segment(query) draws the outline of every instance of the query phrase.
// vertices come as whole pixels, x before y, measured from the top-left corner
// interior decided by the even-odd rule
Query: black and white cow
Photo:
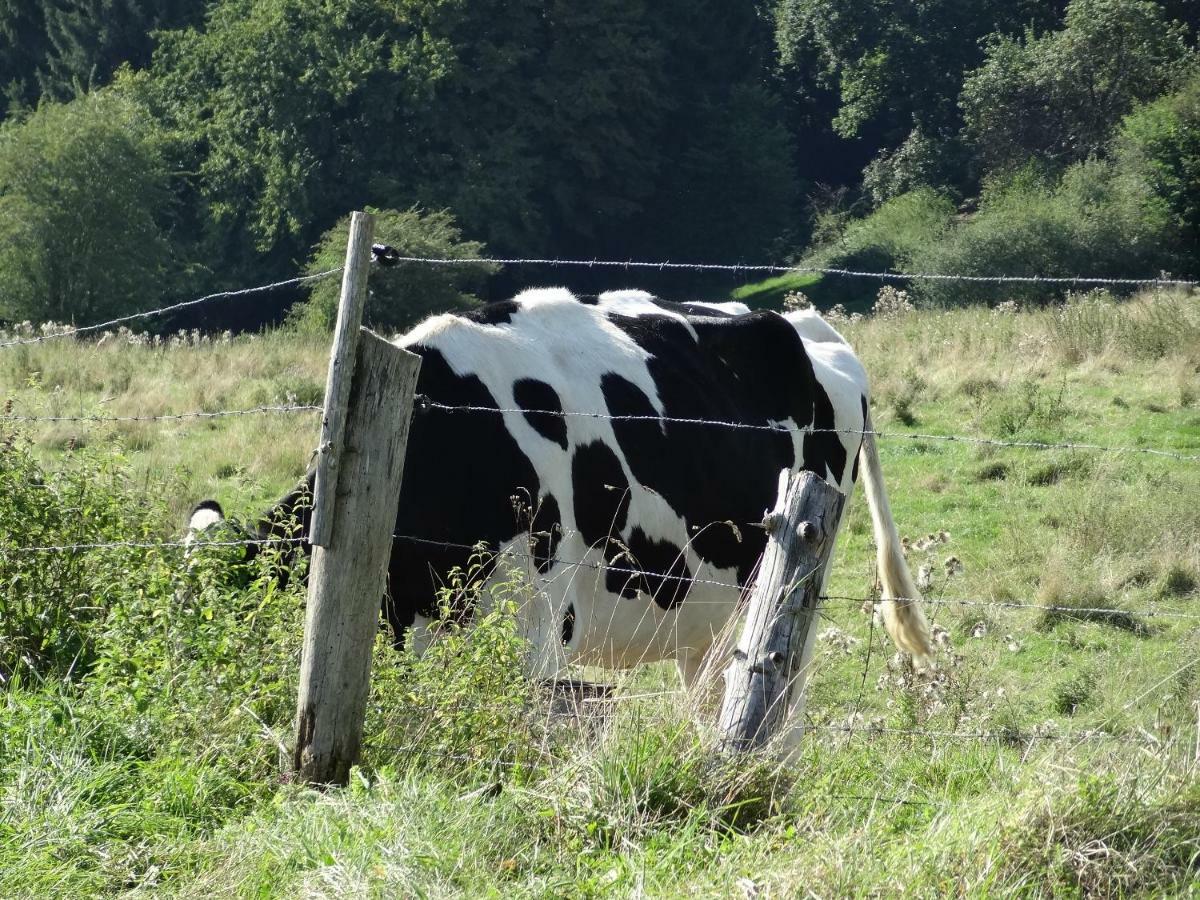
[[[423,358],[417,392],[431,403],[418,406],[412,421],[384,612],[398,641],[428,642],[440,588],[453,568],[465,568],[478,541],[506,554],[533,588],[521,625],[532,645],[532,672],[550,677],[569,661],[622,668],[645,661],[675,659],[690,684],[739,604],[737,585],[748,580],[766,541],[756,524],[774,503],[780,469],[811,470],[848,495],[861,472],[871,508],[884,598],[917,598],[887,501],[869,418],[866,373],[843,338],[815,312],[750,312],[740,304],[668,303],[640,291],[609,292],[589,300],[560,289],[539,289],[471,312],[431,317],[395,342]],[[932,654],[925,619],[912,599],[883,603],[885,625],[898,647],[919,657]],[[308,487],[302,484],[258,525],[263,536],[302,499]],[[192,516],[193,533],[222,519],[219,505],[207,500]],[[740,429],[680,421],[688,419],[781,426],[792,430]],[[499,412],[451,411],[438,405],[484,407]]]

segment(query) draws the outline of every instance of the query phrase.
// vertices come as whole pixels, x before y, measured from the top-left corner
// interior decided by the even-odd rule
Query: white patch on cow
[[[694,327],[684,315],[664,308],[655,303],[655,296],[642,290],[620,290],[601,293],[598,297],[598,309],[603,312],[630,317],[637,317],[651,315],[660,316],[671,319],[684,326],[694,341],[699,339]]]
[[[188,547],[197,540],[202,532],[224,521],[223,516],[216,510],[205,507],[194,511],[189,521],[183,546]]]
[[[820,343],[829,342],[847,344],[845,340],[814,308],[788,312],[784,316],[802,337],[811,342]]]
[[[735,301],[719,302],[697,301],[685,301],[684,305],[690,308],[698,308],[698,314],[703,314],[703,310],[710,309],[730,315],[741,315],[748,314],[752,311],[746,304]]]

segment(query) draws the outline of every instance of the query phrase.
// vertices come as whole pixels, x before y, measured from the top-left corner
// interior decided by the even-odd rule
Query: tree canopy
[[[0,0],[0,135],[7,168],[0,184],[0,228],[8,236],[0,282],[11,287],[0,316],[97,316],[120,305],[119,291],[209,290],[287,278],[311,260],[349,210],[369,205],[394,212],[410,236],[427,227],[429,244],[505,255],[685,259],[705,262],[831,258],[851,252],[900,267],[894,248],[929,231],[870,245],[864,236],[882,233],[863,216],[894,222],[899,210],[961,208],[947,235],[969,222],[984,195],[994,222],[1023,208],[1013,197],[1030,190],[1029,209],[1070,205],[1073,166],[1098,160],[1085,180],[1126,213],[1136,207],[1175,271],[1197,271],[1194,123],[1197,13],[1195,0],[864,0],[654,0],[207,0],[60,0],[28,3]],[[68,307],[36,262],[63,252],[52,221],[72,223],[81,247],[106,247],[109,268]],[[509,272],[440,296],[488,295],[543,275]],[[98,192],[92,181],[101,170],[119,175]],[[128,254],[117,231],[146,250]]]

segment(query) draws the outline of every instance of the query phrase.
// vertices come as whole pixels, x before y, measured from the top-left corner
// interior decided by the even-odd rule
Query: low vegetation
[[[920,677],[895,656],[860,599],[869,596],[874,567],[866,505],[852,503],[821,622],[804,748],[787,766],[764,756],[731,768],[715,763],[697,721],[711,721],[711,694],[680,701],[675,673],[662,665],[613,676],[619,700],[568,719],[549,717],[547,696],[518,676],[521,646],[506,611],[519,589],[473,626],[455,626],[420,660],[378,642],[364,761],[346,789],[316,792],[288,782],[287,767],[303,598],[297,585],[280,590],[267,560],[238,568],[231,547],[170,547],[193,500],[216,495],[237,515],[250,516],[305,468],[317,421],[298,413],[141,423],[2,423],[0,455],[0,895],[335,896],[349,895],[714,896],[1017,894],[1094,896],[1183,894],[1200,889],[1200,722],[1200,463],[1145,453],[1022,449],[929,438],[937,434],[1153,449],[1200,456],[1200,300],[1162,292],[1119,303],[1101,293],[1073,297],[1063,308],[916,310],[895,290],[872,315],[837,319],[872,371],[885,475],[940,648],[936,673]],[[180,339],[170,350],[124,334],[101,342],[52,342],[0,351],[0,382],[8,415],[125,415],[319,401],[324,341],[284,332],[227,339]],[[155,545],[34,552],[32,548],[113,541]]]

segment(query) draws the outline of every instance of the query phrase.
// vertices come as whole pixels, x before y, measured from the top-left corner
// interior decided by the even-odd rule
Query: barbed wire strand
[[[969,606],[981,606],[1035,610],[1045,612],[1101,615],[1099,614],[1190,619],[1200,619],[1200,614],[1165,610],[1083,607],[1037,603],[1032,601],[996,600],[984,598],[960,598],[932,597],[913,599],[930,605],[940,603]],[[614,572],[657,579],[705,584],[743,592],[753,585],[655,572],[587,560],[565,560],[550,558],[553,563],[562,566]],[[479,545],[436,540],[395,533],[393,539],[419,544],[439,546],[444,548],[480,552]],[[886,602],[884,598],[841,595],[821,595],[818,599],[824,602],[817,608],[833,608],[830,602],[857,604],[865,603],[878,604]],[[509,549],[499,552],[485,548],[482,552],[497,556],[543,562],[547,560],[545,556],[519,552]],[[688,598],[681,602],[696,605],[707,603],[722,604],[726,601],[706,601],[699,598]]]
[[[128,548],[145,549],[210,546],[215,547],[282,545],[286,544],[303,545],[307,539],[303,537],[270,537],[217,541],[201,540],[114,541],[30,546],[0,547],[0,554],[26,554]],[[943,604],[1031,610],[1061,614],[1131,616],[1150,618],[1200,619],[1200,614],[1169,610],[1135,609],[1116,607],[1085,607],[1037,603],[1032,601],[947,597],[911,598],[929,604]],[[664,573],[588,560],[564,560],[552,558],[553,563],[561,566],[613,572],[658,580],[685,582],[721,587],[740,592],[748,590],[752,585]],[[394,533],[393,539],[408,542],[476,552],[481,552],[478,545],[429,539]],[[830,602],[858,604],[887,602],[885,598],[842,595],[820,595],[820,609],[833,608]],[[498,552],[484,548],[483,552],[502,558],[546,561],[544,556],[516,552],[511,549]],[[711,604],[724,605],[727,601],[707,601],[700,598],[687,598],[682,603],[694,605]]]
[[[38,422],[103,423],[169,421],[192,419],[205,419],[252,415],[257,414],[303,412],[322,412],[324,407],[317,405],[291,404],[289,405],[266,405],[249,408],[211,411],[196,411],[151,415],[107,416],[95,415],[63,416],[41,416],[8,414],[0,415],[0,421],[15,422]]]
[[[211,301],[253,294],[316,281],[339,273],[343,270],[339,267],[310,275],[300,276],[264,285],[227,291],[217,292],[193,299],[146,311],[130,314],[92,325],[76,327],[54,333],[10,340],[0,343],[0,349],[21,345],[36,344],[52,340],[80,335],[106,329],[132,321],[163,315]]]
[[[896,272],[865,271],[841,268],[775,264],[736,264],[605,260],[530,258],[437,258],[413,256],[397,256],[390,259],[390,263],[409,263],[439,266],[474,265],[534,265],[597,268],[737,272],[818,274],[845,277],[869,278],[887,281],[953,281],[983,283],[1030,283],[1111,286],[1147,286],[1151,285],[1191,287],[1200,285],[1197,280],[1160,277],[1142,278],[1127,278],[1092,276],[1041,276],[965,275],[952,273]]]
[[[636,421],[707,426],[790,434],[826,433],[919,441],[938,441],[1023,449],[1082,451],[1121,454],[1144,454],[1184,461],[1200,461],[1200,455],[1154,448],[1067,442],[1013,441],[991,438],[946,434],[887,432],[876,430],[796,427],[677,417],[640,415],[612,415],[595,412],[562,411],[445,404],[432,400],[424,395],[417,395],[416,402],[418,408],[452,412],[477,412],[586,418],[613,421]],[[268,413],[323,412],[323,406],[312,404],[286,404],[282,405],[266,405],[243,409],[121,416],[88,415],[50,416],[19,414],[1,414],[0,421],[27,423],[104,423],[166,421],[217,418]]]
[[[70,544],[8,547],[0,546],[0,555],[69,552],[124,548],[139,549],[246,546],[253,545],[261,546],[277,544],[305,544],[306,538],[300,537],[288,538],[280,537],[250,538],[232,540],[181,540],[85,542]]]
[[[897,438],[911,440],[941,441],[1027,449],[1053,449],[1121,453],[1140,453],[1187,461],[1200,461],[1200,454],[1190,454],[1156,448],[1134,447],[1066,442],[1015,441],[970,436],[881,431],[868,429],[805,427],[788,426],[776,424],[759,424],[697,418],[626,414],[620,415],[592,412],[493,407],[477,405],[459,405],[443,404],[424,395],[417,395],[414,402],[417,408],[449,412],[481,412],[497,414],[517,414],[529,416],[554,416],[564,418],[576,417],[610,421],[634,421],[719,427],[744,430],[794,434],[826,433],[856,436],[874,436],[883,439]]]

